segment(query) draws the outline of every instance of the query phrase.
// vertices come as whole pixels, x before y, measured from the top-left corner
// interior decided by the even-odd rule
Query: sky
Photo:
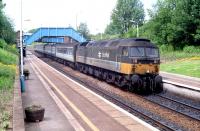
[[[22,0],[22,25],[23,30],[27,31],[31,29],[42,27],[68,27],[70,26],[76,29],[76,25],[79,25],[81,21],[82,22],[87,23],[90,33],[95,34],[104,32],[105,28],[109,24],[112,11],[114,8],[116,4],[117,0]],[[3,2],[7,4],[4,10],[5,13],[13,22],[15,30],[19,30],[20,29],[21,21],[21,17],[20,13],[21,9],[21,0],[3,0]],[[153,4],[155,4],[157,0],[140,0],[143,2],[145,11],[150,8],[151,8]],[[148,19],[148,17],[145,18]]]

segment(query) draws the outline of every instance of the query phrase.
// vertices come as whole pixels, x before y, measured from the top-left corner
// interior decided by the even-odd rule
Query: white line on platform
[[[76,131],[85,131],[84,129],[78,122],[74,117],[64,105],[62,102],[55,94],[45,81],[40,75],[36,69],[34,69],[36,68],[37,68],[35,64],[31,61],[30,66],[31,64],[32,69],[39,75],[37,75],[40,80],[41,81],[43,85],[46,89],[57,105],[63,113],[68,120],[72,126]],[[34,68],[33,65],[36,67]]]
[[[195,80],[200,82],[200,78],[188,76],[179,74],[172,73],[161,71],[160,72],[161,77],[163,73],[163,75],[169,75],[178,77],[191,80]]]
[[[34,55],[35,59],[38,59],[36,60],[40,61],[46,66],[47,66],[58,73],[71,81],[84,89],[89,92],[96,96],[105,102],[109,104],[113,107],[122,112],[133,119],[145,126],[150,129],[154,131],[159,131],[158,129],[147,123],[135,116],[126,111],[120,107],[112,103],[101,96],[97,94],[85,87],[79,83],[73,80],[69,77],[60,72],[47,64],[47,63],[44,62],[35,56]]]
[[[163,80],[163,82],[170,84],[176,85],[179,86],[183,86],[185,88],[193,90],[200,91],[200,87],[196,87],[184,84],[178,83],[179,82],[174,82],[167,80]]]

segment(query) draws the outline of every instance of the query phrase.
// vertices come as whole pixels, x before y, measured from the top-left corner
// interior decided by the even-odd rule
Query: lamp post
[[[22,0],[21,1],[21,18],[20,33],[20,73],[21,71],[20,77],[21,91],[21,92],[25,92],[25,87],[24,78],[24,74],[23,67],[24,69],[23,64],[23,39],[22,24]]]
[[[136,23],[136,27],[137,29],[136,28],[137,32],[137,37],[139,37],[139,31],[138,22],[133,20],[129,20],[131,21],[129,22]]]
[[[100,40],[104,39],[103,38],[103,35],[101,31],[97,28],[96,27],[97,34],[100,34]]]

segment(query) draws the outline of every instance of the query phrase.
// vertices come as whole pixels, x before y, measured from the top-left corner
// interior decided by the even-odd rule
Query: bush
[[[14,79],[9,79],[11,78],[2,76],[1,78],[0,76],[0,90],[3,89],[5,89],[12,88],[14,83]]]
[[[6,50],[10,52],[11,53],[18,55],[19,53],[18,48],[17,50],[16,45],[12,44],[14,45],[8,45],[6,46]]]
[[[15,74],[16,66],[14,65],[5,65],[1,63],[0,64],[0,76],[8,77],[12,77],[16,75]]]
[[[163,52],[173,52],[174,50],[173,46],[171,45],[164,45],[164,44],[160,46],[160,51]]]
[[[16,71],[16,65],[18,60],[16,55],[15,55],[11,53],[6,51],[7,50],[0,49],[0,89],[5,88],[11,88],[13,85],[14,80]]]
[[[0,39],[0,48],[5,49],[5,48],[7,45],[8,44],[4,41],[6,40]]]
[[[3,88],[11,88],[13,84],[15,76],[16,70],[16,66],[14,65],[5,65],[1,63],[0,64],[0,89]]]
[[[200,53],[200,47],[198,45],[197,47],[193,46],[185,46],[183,49],[184,52],[189,53]]]
[[[6,50],[12,53],[17,55],[18,53],[18,49],[17,49],[15,44],[11,44],[9,45],[4,41],[6,40],[0,39],[0,48],[3,48],[1,49]]]
[[[17,64],[18,59],[16,58],[18,58],[17,55],[15,55],[11,53],[4,50],[0,49],[0,62],[3,64]]]

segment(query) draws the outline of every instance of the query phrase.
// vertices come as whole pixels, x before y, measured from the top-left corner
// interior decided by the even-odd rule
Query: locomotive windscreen
[[[129,56],[132,57],[159,57],[159,53],[157,48],[153,48],[143,47],[132,47],[130,48],[129,49]]]
[[[146,56],[149,57],[159,57],[159,54],[158,49],[154,48],[148,48],[144,49],[146,50]]]
[[[145,56],[145,54],[144,47],[131,47],[129,50],[129,56],[134,57],[141,57]]]

